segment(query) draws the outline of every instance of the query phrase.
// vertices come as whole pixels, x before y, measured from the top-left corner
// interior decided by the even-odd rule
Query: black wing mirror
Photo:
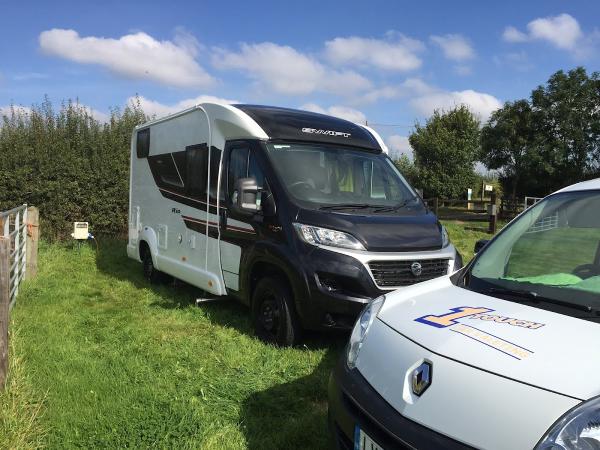
[[[259,194],[260,190],[254,178],[239,178],[236,183],[232,198],[233,208],[238,212],[242,214],[250,215],[260,211],[261,207]]]
[[[490,241],[491,240],[481,239],[476,242],[474,247],[474,251],[476,254],[484,248]]]

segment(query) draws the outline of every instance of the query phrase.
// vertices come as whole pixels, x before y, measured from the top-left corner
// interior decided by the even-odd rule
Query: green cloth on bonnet
[[[504,279],[506,280],[536,284],[554,286],[573,289],[577,289],[600,294],[600,276],[596,276],[585,279],[582,279],[576,275],[565,273],[558,273],[554,274],[548,274],[536,276],[524,277],[514,278],[516,277],[505,277]]]
[[[582,279],[576,275],[565,273],[557,273],[555,274],[546,274],[537,276],[523,277],[505,277],[504,279],[512,281],[525,282],[536,284],[548,285],[555,286],[570,286],[578,283],[582,281]]]

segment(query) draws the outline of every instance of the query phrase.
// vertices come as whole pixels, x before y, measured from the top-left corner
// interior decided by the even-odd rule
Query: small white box
[[[84,240],[88,239],[89,231],[88,232],[89,226],[88,222],[74,222],[74,231],[72,235],[74,239],[80,240]]]

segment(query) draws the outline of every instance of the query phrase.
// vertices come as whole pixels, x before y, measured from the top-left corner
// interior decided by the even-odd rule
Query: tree
[[[540,86],[531,93],[532,110],[535,114],[539,145],[544,158],[551,164],[548,174],[552,181],[552,189],[557,189],[597,174],[600,164],[600,74],[596,72],[589,77],[582,66],[567,72],[559,71],[552,75],[545,86]]]
[[[579,67],[566,73],[561,70],[552,75],[546,84],[532,91],[530,100],[521,100],[506,103],[504,107],[494,113],[482,130],[481,141],[482,152],[481,161],[490,169],[498,169],[505,184],[513,196],[534,195],[543,196],[564,186],[599,175],[600,167],[600,83],[600,75],[594,72],[589,78],[584,68]]]
[[[520,182],[524,179],[530,168],[537,163],[541,163],[535,140],[535,127],[532,108],[527,100],[519,100],[505,103],[504,107],[494,112],[487,123],[483,128],[481,134],[481,160],[489,169],[500,170],[500,174],[510,187],[513,200],[516,197]]]
[[[466,106],[462,105],[446,112],[441,112],[436,110],[423,127],[417,122],[415,131],[409,136],[409,141],[414,151],[415,165],[418,171],[420,184],[424,189],[425,195],[450,198],[457,198],[465,194],[468,188],[473,186],[476,178],[474,166],[479,156],[480,126],[479,121]]]
[[[421,184],[419,178],[418,171],[414,164],[406,154],[402,154],[398,159],[394,160],[394,163],[399,170],[406,179],[413,187],[420,188]]]

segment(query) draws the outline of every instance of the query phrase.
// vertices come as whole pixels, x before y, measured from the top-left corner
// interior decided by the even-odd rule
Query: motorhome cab
[[[371,129],[347,121],[315,113],[263,106],[204,104],[136,128],[132,138],[128,256],[142,262],[146,277],[156,279],[162,271],[217,296],[233,296],[250,306],[257,334],[262,338],[282,345],[295,343],[301,329],[349,328],[368,300],[385,292],[449,273],[462,264],[443,227],[406,182],[387,155],[382,139]]]
[[[531,449],[600,449],[600,353],[600,183],[598,179],[566,188],[550,196],[524,212],[482,249],[471,263],[457,273],[379,297],[363,311],[353,331],[347,353],[335,370],[329,384],[329,411],[331,428],[339,448],[359,449],[432,448]]]

